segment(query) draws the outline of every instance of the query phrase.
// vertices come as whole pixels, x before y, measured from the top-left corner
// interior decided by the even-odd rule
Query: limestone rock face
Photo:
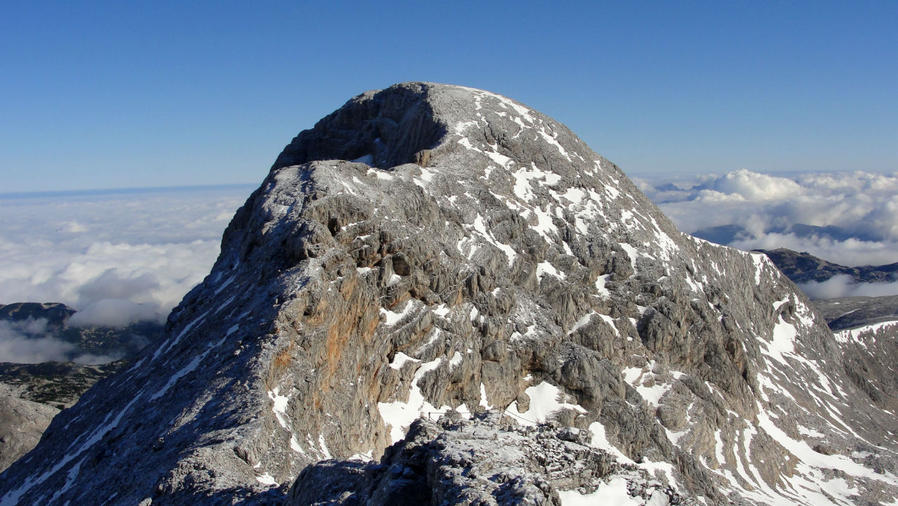
[[[892,319],[836,331],[835,336],[842,348],[843,362],[846,374],[868,397],[869,401],[894,414],[898,408],[898,348],[898,320]]]
[[[382,466],[436,458],[427,441],[449,441],[458,450],[471,430],[495,431],[499,439],[539,438],[545,422],[575,434],[585,460],[609,464],[577,481],[554,481],[544,473],[561,461],[507,479],[427,478],[427,483],[450,483],[446,497],[513,497],[543,505],[623,489],[635,503],[683,498],[708,503],[802,504],[888,502],[897,495],[895,417],[869,402],[846,376],[838,342],[804,297],[764,256],[716,246],[679,233],[616,166],[593,152],[563,125],[510,99],[480,90],[425,83],[407,83],[359,96],[294,139],[227,228],[213,272],[170,314],[165,337],[125,371],[99,383],[54,420],[36,449],[0,476],[0,503],[167,503],[283,500],[300,471],[324,459],[383,459]],[[391,471],[330,461],[307,469],[289,494],[296,501],[338,502],[355,493],[315,477],[341,476],[366,489],[355,497],[380,498],[401,484]],[[404,438],[417,417],[436,419],[450,411],[460,427],[420,423]],[[488,413],[534,430],[498,429]],[[468,469],[463,462],[432,466],[425,469]],[[646,495],[647,479],[665,496]],[[412,465],[408,480],[423,476]]]
[[[27,400],[21,397],[19,389],[0,383],[0,473],[4,470],[38,443],[42,433],[59,410],[47,405]]]
[[[496,413],[477,416],[472,420],[442,418],[437,424],[422,418],[413,423],[405,440],[389,448],[380,463],[365,463],[357,461],[323,461],[304,469],[290,491],[287,503],[300,505],[319,504],[359,505],[364,504],[415,505],[426,504],[531,504],[562,505],[570,495],[575,499],[585,495],[594,505],[628,496],[636,501],[659,505],[682,504],[684,498],[632,463],[619,463],[614,455],[590,446],[591,434],[577,429],[555,427],[548,424],[532,427],[523,426]]]

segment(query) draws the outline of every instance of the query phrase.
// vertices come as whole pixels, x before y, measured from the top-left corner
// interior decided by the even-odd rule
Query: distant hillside
[[[806,252],[798,252],[784,248],[779,248],[774,250],[755,250],[768,256],[781,271],[795,283],[803,283],[813,281],[820,282],[825,281],[837,275],[850,275],[855,282],[885,282],[898,280],[898,263],[876,266],[863,266],[851,267],[832,263],[814,256]]]
[[[19,302],[0,306],[0,322],[6,322],[12,330],[26,338],[35,339],[50,337],[72,345],[64,359],[77,362],[78,356],[91,356],[92,360],[85,362],[93,364],[112,361],[132,356],[161,337],[164,325],[153,321],[136,322],[124,327],[78,326],[70,325],[69,320],[76,313],[75,309],[60,303]],[[0,361],[18,361],[7,357],[0,356]]]
[[[82,394],[97,382],[121,369],[143,348],[159,339],[163,331],[163,325],[155,322],[139,322],[123,328],[69,326],[68,321],[77,311],[61,303],[22,302],[0,306],[0,324],[4,325],[6,333],[3,338],[33,343],[35,349],[56,346],[60,351],[53,356],[58,356],[66,362],[14,363],[8,361],[23,358],[6,354],[0,357],[0,472],[33,448],[52,419],[59,411],[75,404]],[[72,360],[85,360],[90,363],[76,363]]]
[[[48,405],[62,410],[73,405],[84,392],[99,380],[116,372],[128,363],[126,360],[100,365],[83,365],[70,362],[47,362],[36,364],[17,364],[0,362],[0,384],[17,387],[19,398]]]
[[[814,306],[827,321],[830,327],[835,331],[855,328],[885,322],[898,320],[898,296],[886,296],[882,297],[854,297],[819,300],[813,302]]]

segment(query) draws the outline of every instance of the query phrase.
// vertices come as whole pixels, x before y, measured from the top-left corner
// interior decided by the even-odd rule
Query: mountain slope
[[[844,374],[837,341],[794,286],[764,256],[716,246],[679,233],[613,164],[597,155],[564,126],[509,99],[483,91],[425,83],[408,83],[361,95],[295,138],[225,231],[220,256],[209,276],[170,314],[165,339],[124,372],[98,384],[55,420],[36,449],[0,476],[0,503],[147,503],[259,501],[280,499],[301,470],[322,459],[378,457],[390,444],[401,441],[415,417],[490,411],[531,426],[547,421],[584,432],[595,450],[650,476],[689,500],[790,504],[892,500],[896,492],[894,417],[872,405],[850,406],[847,400],[861,395]],[[548,497],[590,494],[616,480],[610,472],[571,492],[547,481]]]
[[[891,412],[898,410],[898,332],[898,296],[885,296],[881,297],[854,297],[813,301],[814,305],[833,330],[842,350],[843,362],[848,377],[869,397],[870,401]]]

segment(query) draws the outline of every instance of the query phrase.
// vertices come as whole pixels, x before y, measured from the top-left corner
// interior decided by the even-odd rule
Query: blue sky
[[[515,98],[567,124],[596,150],[635,175],[721,172],[742,168],[765,172],[855,170],[898,171],[898,2],[595,2],[392,2],[189,2],[5,2],[0,17],[0,193],[98,188],[258,183],[277,154],[293,136],[358,93],[409,79],[448,82],[483,88]]]

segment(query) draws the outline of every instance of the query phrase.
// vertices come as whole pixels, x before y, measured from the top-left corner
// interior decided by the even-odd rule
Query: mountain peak
[[[472,150],[497,153],[532,142],[555,145],[558,156],[571,161],[566,149],[556,139],[560,133],[580,149],[586,148],[567,128],[515,101],[490,92],[459,86],[431,83],[412,82],[398,84],[382,90],[366,92],[350,100],[341,108],[319,121],[314,128],[302,132],[282,151],[272,169],[319,160],[364,160],[373,167],[388,169],[407,163],[430,165],[428,156],[432,150],[450,150],[459,146]],[[518,155],[533,155],[537,150],[519,150]]]
[[[229,225],[214,270],[170,315],[165,339],[124,372],[95,386],[78,404],[57,417],[36,449],[2,476],[0,502],[162,502],[259,500],[284,495],[301,470],[324,459],[376,459],[392,444],[401,442],[416,419],[456,416],[474,421],[452,438],[464,440],[489,413],[525,428],[550,422],[589,436],[580,441],[653,478],[687,500],[815,503],[856,497],[894,497],[896,479],[872,470],[892,461],[866,463],[857,451],[877,445],[894,450],[892,416],[872,406],[846,406],[856,387],[846,379],[833,335],[796,290],[764,256],[720,247],[681,234],[614,165],[596,154],[562,124],[504,97],[468,88],[427,83],[406,83],[358,96],[293,139]],[[615,477],[611,467],[602,467],[583,490],[596,490]],[[557,498],[565,481],[549,482],[541,493]]]

